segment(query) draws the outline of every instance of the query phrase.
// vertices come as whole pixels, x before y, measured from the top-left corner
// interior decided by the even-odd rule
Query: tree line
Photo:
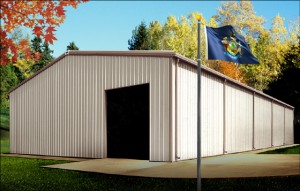
[[[9,106],[8,91],[17,84],[29,77],[49,63],[54,59],[52,55],[53,51],[49,47],[49,42],[51,45],[56,38],[54,34],[55,27],[59,27],[61,23],[63,23],[66,17],[66,7],[76,8],[80,4],[86,2],[87,0],[54,1],[53,0],[47,1],[0,1],[1,13],[1,23],[0,34],[1,38],[0,47],[0,53],[1,57],[0,62],[0,76],[1,80],[0,85],[0,111],[7,110]],[[34,37],[31,40],[29,35],[24,36],[21,27],[25,27],[31,31]],[[67,49],[78,49],[74,42],[69,45]]]
[[[202,14],[198,12],[193,12],[186,17],[184,16],[177,18],[172,15],[168,17],[164,23],[159,23],[159,21],[151,21],[148,26],[143,20],[132,32],[132,37],[128,40],[129,50],[173,50],[182,55],[194,60],[196,60],[197,52],[197,15],[202,15],[201,37],[201,56],[202,64],[207,66],[228,76],[259,90],[264,90],[268,89],[270,83],[278,79],[286,62],[286,55],[297,50],[291,47],[299,45],[299,21],[290,24],[289,29],[284,26],[284,18],[276,14],[272,20],[271,28],[268,29],[264,27],[266,20],[261,16],[257,16],[251,1],[232,1],[223,3],[217,10],[217,14],[213,16],[207,21],[203,18]],[[206,42],[204,34],[204,25],[211,27],[217,27],[227,25],[231,25],[235,28],[237,32],[244,36],[253,53],[259,59],[260,65],[238,65],[233,63],[222,61],[207,61],[205,58]]]
[[[9,98],[8,91],[24,80],[28,78],[54,60],[53,54],[53,50],[49,49],[49,43],[44,43],[42,39],[36,36],[30,41],[28,36],[26,37],[28,40],[31,54],[39,53],[40,55],[38,60],[30,59],[26,59],[21,53],[16,61],[17,62],[11,62],[8,64],[0,66],[0,77],[1,81],[0,88],[0,107],[1,111],[9,109]],[[12,36],[15,42],[19,42],[23,37],[22,32],[19,27],[13,31]],[[67,45],[66,50],[79,50],[78,46],[73,42],[71,42]]]
[[[213,69],[256,89],[264,92],[295,107],[295,136],[300,130],[300,49],[299,45],[300,37],[300,33],[299,29],[300,19],[290,22],[288,28],[284,24],[284,18],[278,14],[273,17],[270,29],[263,26],[267,21],[261,16],[256,15],[253,5],[250,1],[229,1],[222,4],[217,10],[217,14],[213,16],[206,22],[201,13],[197,12],[190,13],[187,17],[183,16],[177,17],[170,15],[163,24],[158,21],[152,21],[148,25],[143,21],[132,31],[132,37],[128,40],[129,50],[173,50],[182,55],[196,61],[197,53],[197,16],[201,15],[203,24],[201,27],[201,43],[200,47],[201,53],[201,64]],[[251,49],[252,53],[257,57],[260,63],[259,65],[236,65],[238,64],[218,60],[216,61],[206,60],[206,42],[204,34],[204,25],[211,27],[218,27],[226,25],[232,25],[238,33],[244,36]],[[300,142],[299,137],[295,137],[295,141]]]

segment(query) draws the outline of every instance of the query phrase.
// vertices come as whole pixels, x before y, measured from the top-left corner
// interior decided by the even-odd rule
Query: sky
[[[201,13],[207,21],[212,16],[217,14],[217,8],[221,7],[222,1],[89,1],[89,2],[78,5],[77,9],[67,8],[65,22],[56,29],[55,35],[57,39],[50,47],[54,51],[53,56],[57,57],[65,52],[68,44],[73,40],[80,50],[128,50],[128,41],[132,35],[132,30],[144,20],[148,25],[151,21],[157,20],[161,23],[165,23],[168,16],[172,15],[178,18],[181,16],[187,16],[191,13],[197,11]],[[285,19],[285,25],[288,26],[289,21],[296,21],[300,14],[299,11],[300,8],[299,1],[252,1],[256,14],[265,18],[267,22],[265,25],[268,29],[272,23],[272,18],[278,14]]]

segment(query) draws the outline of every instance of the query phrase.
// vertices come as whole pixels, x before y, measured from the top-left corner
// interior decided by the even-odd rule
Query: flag
[[[259,64],[258,60],[251,52],[249,45],[245,41],[244,37],[236,32],[232,26],[229,25],[217,28],[206,27],[207,42],[208,56],[208,60],[222,60],[242,64]]]

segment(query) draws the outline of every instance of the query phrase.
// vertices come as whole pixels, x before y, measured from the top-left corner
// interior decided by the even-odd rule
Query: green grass
[[[9,153],[9,109],[5,109],[1,108],[0,111],[0,153]]]
[[[0,112],[0,129],[7,130],[9,130],[9,110],[7,109],[1,109]]]
[[[298,145],[296,146],[285,148],[277,149],[264,152],[258,154],[300,154],[300,145]]]
[[[57,169],[40,168],[40,166],[54,164],[65,163],[69,161],[62,161],[35,159],[31,159],[11,157],[1,157],[1,180],[0,189],[8,191],[29,190],[36,190],[40,191],[47,190],[68,190],[72,191],[81,190],[99,190],[103,191],[108,190],[120,190],[124,191],[129,190],[138,190],[147,191],[162,190],[160,191],[169,190],[175,191],[196,190],[196,179],[172,179],[152,178],[132,177],[126,176],[108,175],[93,173],[80,172]],[[202,179],[202,191],[211,190],[216,191],[227,190],[266,191],[270,190],[275,191],[279,190],[292,191],[300,190],[300,176],[288,176],[286,177],[250,178],[218,179]]]
[[[0,153],[9,153],[9,131],[0,129]]]
[[[9,145],[9,139],[2,140],[2,138],[0,142],[1,142],[1,149],[0,147],[1,151],[0,149],[1,152],[0,153],[9,153],[10,152]]]

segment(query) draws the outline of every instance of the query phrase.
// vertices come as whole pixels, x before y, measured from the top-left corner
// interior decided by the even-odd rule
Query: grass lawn
[[[9,130],[9,110],[0,110],[0,129]]]
[[[1,129],[0,130],[0,153],[9,153],[9,131]]]
[[[297,145],[297,146],[286,148],[277,149],[264,152],[258,154],[300,154],[300,145]]]
[[[127,176],[107,175],[94,173],[80,172],[57,169],[40,168],[40,166],[54,164],[65,163],[69,161],[48,160],[38,159],[31,159],[11,157],[1,157],[1,179],[0,190],[10,191],[25,190],[36,190],[40,191],[47,190],[70,190],[74,191],[79,190],[120,190],[124,191],[129,190],[139,190],[146,191],[161,190],[159,191],[168,190],[177,191],[196,190],[196,179],[171,179],[153,178],[131,177]],[[215,191],[227,190],[260,191],[266,191],[270,190],[274,191],[278,190],[293,191],[300,190],[300,176],[290,176],[286,177],[246,178],[222,179],[202,179],[202,191],[208,190]]]
[[[0,153],[9,153],[9,110],[7,109],[1,109],[0,112]]]

